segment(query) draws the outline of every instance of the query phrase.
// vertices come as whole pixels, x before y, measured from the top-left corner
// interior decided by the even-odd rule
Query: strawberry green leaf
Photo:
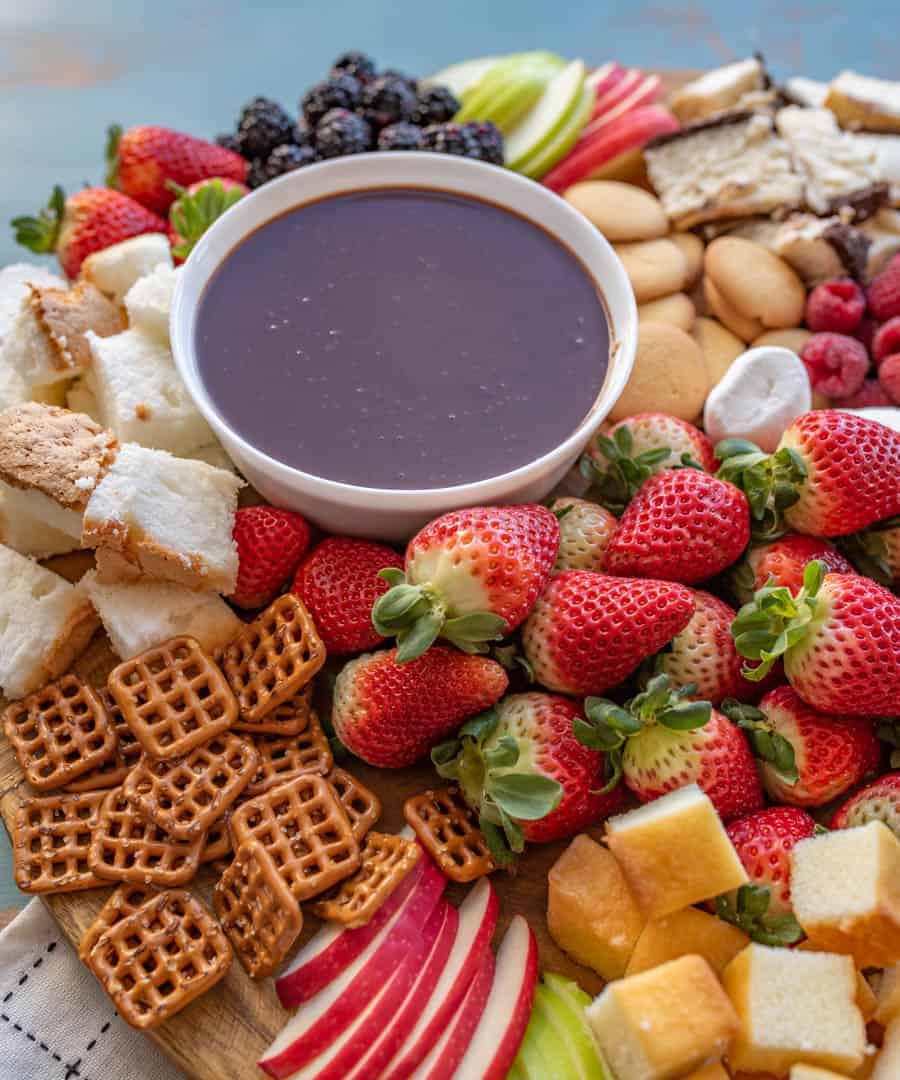
[[[623,759],[621,749],[617,748],[606,753],[604,760],[604,775],[605,783],[601,788],[592,792],[593,794],[604,795],[613,791],[621,782],[623,774]]]
[[[513,818],[523,820],[539,820],[556,809],[562,799],[563,789],[559,782],[548,777],[530,773],[506,773],[499,775],[488,776],[486,794],[500,809]]]
[[[236,185],[226,186],[220,178],[211,178],[203,183],[192,195],[184,190],[170,208],[169,217],[170,223],[179,240],[173,248],[173,254],[180,259],[186,259],[197,243],[214,222],[244,196],[244,188]]]
[[[118,151],[123,132],[121,125],[112,123],[107,129],[107,138],[105,148],[106,175],[105,180],[106,186],[110,188],[118,188]]]
[[[765,945],[786,947],[804,938],[803,930],[792,914],[769,915],[770,895],[768,888],[748,884],[739,888],[734,905],[726,895],[715,899],[715,909],[718,917],[744,931],[752,940]]]
[[[626,737],[623,733],[612,728],[604,722],[588,722],[576,717],[573,721],[573,732],[577,740],[583,745],[591,749],[605,752],[613,750],[622,745]]]
[[[373,608],[373,623],[380,633],[390,634],[406,627],[420,616],[428,611],[430,606],[427,599],[418,587],[405,584],[398,584],[380,596]]]
[[[512,867],[516,861],[516,857],[509,843],[506,832],[502,826],[488,820],[483,815],[478,825],[484,836],[489,851],[495,863],[501,867]],[[524,839],[521,847],[524,849]]]
[[[507,628],[507,620],[490,612],[476,612],[446,620],[441,635],[460,647],[466,644],[480,644],[490,640],[501,640]]]
[[[12,219],[11,224],[14,230],[16,242],[39,254],[47,254],[55,251],[63,218],[65,213],[65,196],[62,188],[57,185],[53,189],[50,199],[46,207],[41,209],[37,216],[22,216]]]
[[[398,647],[396,657],[396,663],[402,664],[410,661],[420,656],[432,645],[439,635],[443,620],[440,614],[432,611],[425,614],[416,620],[410,629],[401,631],[397,636]]]
[[[587,697],[584,702],[584,710],[586,718],[591,724],[602,725],[625,735],[635,734],[641,730],[643,726],[640,719],[624,708],[609,700],[593,697]]]
[[[395,567],[386,567],[379,571],[378,577],[385,581],[392,586],[398,585],[406,583],[406,576],[403,570]]]
[[[703,727],[709,721],[712,711],[711,703],[704,701],[682,701],[665,708],[658,713],[657,722],[670,730],[677,731],[688,731]]]
[[[447,774],[441,770],[452,764],[458,756],[461,749],[461,744],[459,740],[454,738],[441,743],[433,747],[430,754],[432,762],[441,775],[447,777]],[[453,776],[447,778],[455,778],[455,771]]]
[[[504,769],[513,767],[517,764],[520,755],[519,746],[516,740],[510,736],[503,736],[498,741],[496,745],[483,751],[484,760],[489,772],[495,769]]]
[[[458,734],[460,738],[467,737],[482,743],[490,737],[496,729],[499,722],[499,714],[495,708],[490,708],[468,719],[460,728]]]
[[[612,437],[600,434],[596,437],[595,446],[606,462],[602,464],[588,454],[584,455],[580,462],[580,472],[592,485],[588,495],[615,514],[620,515],[640,487],[671,454],[670,447],[656,447],[633,457],[633,437],[629,425],[622,425],[615,430]]]
[[[535,676],[533,667],[514,642],[506,645],[495,646],[490,650],[491,656],[497,662],[506,670],[510,671],[521,670],[528,682],[535,683]]]

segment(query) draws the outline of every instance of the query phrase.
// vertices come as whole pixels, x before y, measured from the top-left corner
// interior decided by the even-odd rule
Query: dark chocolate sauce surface
[[[610,351],[606,311],[595,282],[575,255],[542,229],[495,204],[443,192],[396,188],[362,190],[303,205],[264,224],[232,250],[208,283],[197,312],[196,343],[200,375],[215,406],[237,432],[268,455],[313,475],[363,486],[404,489],[445,487],[506,473],[547,453],[573,432],[588,413],[604,381]]]

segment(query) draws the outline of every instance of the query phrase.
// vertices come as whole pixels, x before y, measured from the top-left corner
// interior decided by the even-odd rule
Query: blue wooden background
[[[547,0],[327,0],[293,3],[286,0],[0,0],[0,265],[20,256],[6,224],[12,216],[38,209],[56,182],[70,190],[101,180],[104,133],[109,122],[164,124],[208,136],[231,127],[243,101],[256,94],[274,96],[293,108],[308,85],[322,77],[334,56],[350,47],[369,50],[381,64],[421,75],[465,57],[542,47],[595,64],[610,59],[651,68],[705,68],[761,50],[778,78],[797,73],[826,80],[843,67],[900,79],[900,0],[695,0],[691,2],[583,0],[573,4]],[[22,901],[10,881],[8,845],[0,828],[0,909]]]

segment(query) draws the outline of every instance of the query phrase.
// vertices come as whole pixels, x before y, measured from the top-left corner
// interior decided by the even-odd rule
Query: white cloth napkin
[[[86,969],[41,902],[35,898],[0,936],[0,1080],[184,1080],[184,1076],[146,1036],[132,1029],[122,1021],[90,972]]]

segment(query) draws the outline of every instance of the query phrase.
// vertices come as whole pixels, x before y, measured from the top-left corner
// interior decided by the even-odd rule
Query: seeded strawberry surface
[[[308,523],[300,514],[268,506],[255,506],[239,509],[236,514],[233,536],[238,548],[239,566],[237,585],[230,599],[239,607],[250,609],[261,607],[270,602],[290,578],[309,545],[310,531]]]
[[[583,569],[597,571],[602,570],[606,547],[617,526],[617,520],[612,513],[596,503],[576,498],[559,498],[552,504],[553,512],[566,511],[559,519],[560,537],[559,550],[555,565],[555,570]]]
[[[769,889],[770,897],[768,913],[781,914],[792,911],[790,888],[792,849],[798,841],[812,837],[815,831],[815,822],[808,814],[798,809],[787,807],[774,807],[740,818],[727,826],[727,832],[753,885]]]
[[[618,429],[627,426],[631,433],[633,444],[633,454],[637,455],[666,446],[670,451],[669,456],[654,466],[654,473],[680,465],[683,454],[689,455],[704,469],[711,472],[717,467],[712,444],[706,435],[695,426],[674,416],[658,412],[645,412],[632,415],[616,422],[606,432],[611,438]],[[594,447],[589,452],[598,464],[603,464],[604,458]]]
[[[107,189],[88,188],[68,197],[56,249],[61,266],[70,279],[76,278],[84,260],[88,255],[135,236],[152,232],[167,233],[167,224],[165,220],[124,194]]]
[[[773,542],[752,548],[748,551],[747,560],[753,572],[753,591],[763,587],[772,579],[772,584],[785,587],[795,592],[803,586],[803,570],[809,562],[815,559],[823,561],[828,571],[842,573],[853,573],[853,566],[827,541],[800,534],[789,534]]]
[[[861,789],[844,802],[833,815],[830,825],[831,829],[844,829],[862,826],[874,820],[883,821],[900,839],[900,772],[889,772]]]

